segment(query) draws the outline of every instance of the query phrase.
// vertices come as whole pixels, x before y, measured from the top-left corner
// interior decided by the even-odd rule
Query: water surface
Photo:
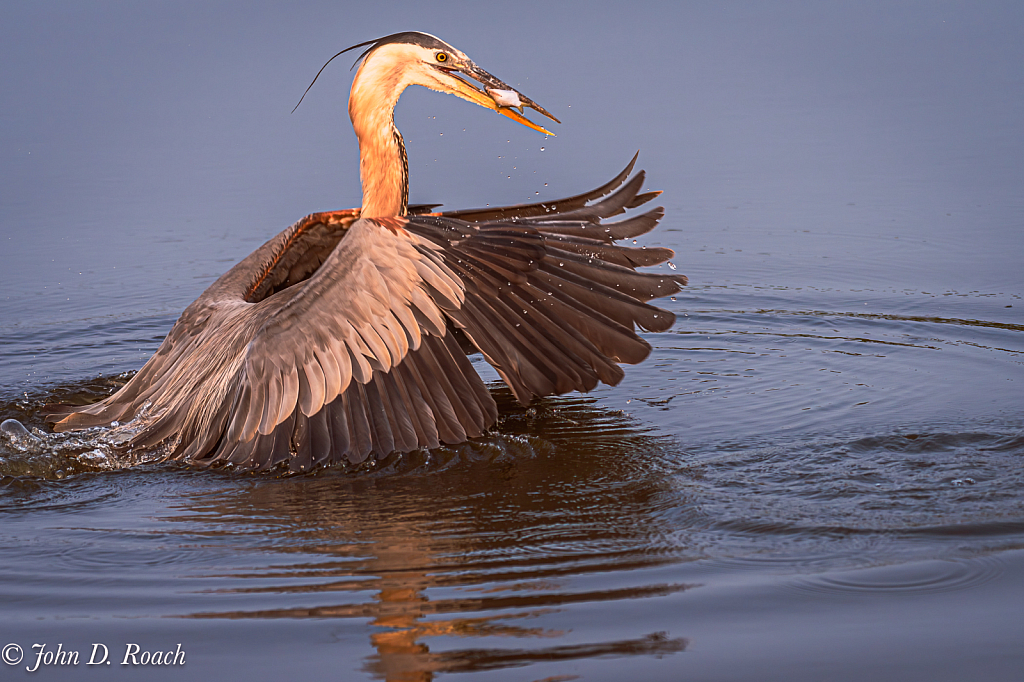
[[[427,680],[462,672],[483,680],[1017,680],[1024,665],[1024,299],[1024,71],[1024,12],[1015,3],[765,3],[478,6],[399,4],[392,10],[324,4],[246,7],[114,2],[81,7],[13,6],[0,10],[3,106],[0,112],[0,419],[17,418],[34,432],[0,437],[0,644],[17,643],[29,654],[10,678],[190,677]],[[368,468],[278,479],[151,464],[126,469],[111,461],[105,433],[48,435],[38,416],[45,402],[105,396],[141,366],[188,303],[229,266],[302,214],[359,203],[357,153],[345,112],[347,65],[333,63],[295,114],[288,113],[322,62],[347,45],[411,27],[440,35],[564,120],[550,139],[439,93],[409,90],[396,115],[409,147],[412,200],[455,208],[565,196],[613,177],[638,148],[649,188],[664,190],[665,221],[643,244],[671,246],[691,285],[665,305],[679,316],[669,332],[646,335],[655,351],[618,386],[520,407],[495,383],[503,418],[490,435],[465,445],[386,459]],[[149,650],[185,649],[187,666],[140,670],[119,664],[129,641]],[[82,652],[82,664],[27,672],[35,642]],[[113,666],[83,665],[95,641],[111,647]]]

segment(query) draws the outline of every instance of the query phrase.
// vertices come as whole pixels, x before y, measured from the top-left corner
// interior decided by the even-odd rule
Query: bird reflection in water
[[[507,391],[498,392],[499,403],[506,415],[501,436],[418,456],[394,457],[382,464],[383,472],[266,480],[183,503],[188,513],[176,519],[210,538],[226,536],[225,546],[235,547],[240,536],[266,545],[244,548],[260,556],[274,555],[264,567],[219,577],[236,583],[220,593],[240,602],[238,609],[189,613],[187,617],[210,619],[368,619],[372,653],[362,655],[364,672],[385,680],[430,680],[439,672],[470,672],[596,658],[669,655],[685,650],[686,641],[666,633],[644,631],[608,642],[558,644],[567,633],[544,626],[544,618],[586,604],[658,598],[679,593],[692,585],[643,582],[644,570],[690,558],[668,539],[670,529],[659,516],[679,500],[659,466],[663,441],[637,429],[625,415],[599,410],[584,398],[545,401],[535,412],[517,408]],[[541,641],[541,646],[451,648],[451,638],[499,637]],[[351,638],[339,643],[339,666],[353,659]],[[281,553],[304,555],[304,560],[280,564]],[[445,637],[445,650],[431,651],[428,641]],[[296,593],[315,603],[295,608]],[[622,574],[626,571],[637,584],[622,587]]]

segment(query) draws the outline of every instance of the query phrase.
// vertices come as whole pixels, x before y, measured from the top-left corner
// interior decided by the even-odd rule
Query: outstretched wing
[[[624,184],[633,163],[617,179],[593,192],[557,202],[380,220],[357,220],[355,211],[310,216],[275,238],[219,280],[183,314],[156,355],[123,390],[102,403],[75,412],[58,423],[58,429],[83,427],[139,415],[147,422],[131,443],[138,448],[165,444],[169,458],[263,469],[284,465],[296,472],[320,464],[458,442],[480,434],[497,420],[496,405],[456,340],[461,335],[486,357],[524,405],[537,396],[592,389],[600,381],[615,385],[624,375],[617,363],[639,363],[651,349],[634,329],[665,330],[674,316],[645,302],[678,291],[685,277],[636,273],[634,267],[664,262],[672,251],[618,246],[614,241],[648,232],[663,214],[660,208],[609,224],[602,220],[643,204],[658,193],[639,194],[643,172]]]
[[[102,401],[88,406],[53,406],[47,420],[55,422],[54,431],[64,431],[108,424],[158,412],[167,413],[169,405],[194,402],[191,397],[196,386],[216,370],[213,353],[218,354],[235,345],[228,336],[240,321],[256,324],[268,311],[265,305],[247,317],[245,310],[257,310],[253,306],[308,279],[330,255],[359,215],[359,208],[309,215],[275,236],[220,277],[186,308],[156,352],[137,374],[117,393]],[[145,429],[151,443],[162,442],[182,427],[183,415],[179,421],[163,419],[160,429]]]

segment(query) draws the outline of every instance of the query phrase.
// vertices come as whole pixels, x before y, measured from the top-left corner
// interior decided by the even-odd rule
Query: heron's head
[[[396,100],[401,91],[409,85],[420,85],[434,90],[451,94],[502,114],[528,127],[546,134],[553,134],[523,116],[524,107],[531,108],[556,122],[560,122],[553,115],[524,95],[478,66],[464,53],[434,36],[418,32],[403,32],[350,47],[338,54],[360,47],[368,48],[360,55],[362,62],[352,87],[353,97],[372,99],[383,97]]]

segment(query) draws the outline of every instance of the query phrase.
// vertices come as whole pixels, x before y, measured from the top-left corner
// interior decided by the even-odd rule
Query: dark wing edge
[[[667,331],[675,322],[675,314],[651,305],[647,301],[677,293],[688,281],[684,275],[636,272],[635,267],[663,264],[675,254],[671,249],[623,246],[615,242],[645,234],[654,228],[665,213],[661,206],[610,224],[601,221],[644,204],[661,193],[640,193],[646,175],[641,171],[626,181],[637,157],[612,181],[589,193],[550,204],[529,205],[512,220],[490,220],[471,226],[460,224],[465,211],[411,218],[407,229],[445,247],[445,262],[467,286],[465,304],[447,315],[498,372],[521,404],[527,405],[536,397],[591,390],[600,382],[615,386],[625,375],[618,363],[637,364],[648,356],[652,347],[635,332],[637,327],[653,332]],[[559,204],[566,210],[536,214],[534,207]]]
[[[618,188],[631,173],[639,156],[638,151],[623,171],[610,181],[593,190],[562,199],[501,207],[493,207],[447,211],[440,213],[445,217],[476,223],[497,220],[512,220],[530,217],[542,217],[570,211],[584,207],[590,202],[604,196]],[[637,206],[661,193],[656,192],[634,197],[639,201],[630,208]]]

